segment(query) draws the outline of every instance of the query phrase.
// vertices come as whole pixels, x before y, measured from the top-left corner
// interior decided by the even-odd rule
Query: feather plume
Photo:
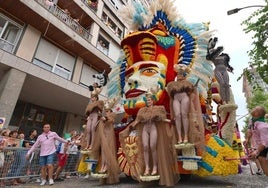
[[[214,31],[209,31],[209,22],[205,23],[187,23],[180,15],[175,4],[175,0],[155,0],[151,2],[150,7],[144,7],[139,3],[133,3],[133,6],[129,4],[123,7],[120,11],[122,18],[129,26],[132,31],[142,30],[146,30],[151,28],[159,22],[164,23],[167,30],[170,34],[178,37],[182,44],[182,52],[179,57],[178,62],[190,66],[191,70],[187,77],[187,79],[194,83],[199,79],[198,89],[201,95],[205,98],[207,97],[207,90],[210,79],[213,75],[213,71],[211,63],[206,60],[207,47],[208,41],[211,37]],[[121,59],[117,61],[117,64],[114,71],[113,69],[109,76],[109,79],[119,83],[108,86],[109,94],[113,96],[122,94],[124,78],[123,72],[126,65],[124,54]]]

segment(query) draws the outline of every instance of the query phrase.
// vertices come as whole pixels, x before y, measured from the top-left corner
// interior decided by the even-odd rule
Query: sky
[[[246,103],[244,95],[242,91],[242,80],[236,81],[243,71],[244,68],[248,67],[248,63],[250,60],[247,53],[252,48],[251,43],[253,42],[251,34],[246,34],[243,30],[244,26],[241,26],[242,21],[246,20],[252,13],[259,8],[249,8],[241,10],[237,13],[232,15],[227,15],[227,11],[235,8],[239,8],[248,6],[253,5],[265,5],[264,0],[176,0],[176,5],[180,15],[184,18],[186,22],[190,23],[197,22],[210,22],[210,30],[217,30],[214,37],[218,37],[218,42],[217,46],[224,46],[224,52],[229,54],[231,59],[230,64],[234,69],[234,74],[229,73],[231,89],[232,89],[234,96],[235,102],[238,106],[237,112],[237,118],[240,130],[245,125],[243,116],[247,114],[248,112],[246,107]],[[243,141],[244,137],[241,132],[241,138]]]

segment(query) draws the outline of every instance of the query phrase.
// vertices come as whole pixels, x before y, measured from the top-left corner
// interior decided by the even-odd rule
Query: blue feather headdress
[[[184,64],[191,67],[191,71],[186,78],[194,84],[199,80],[198,89],[202,97],[206,99],[207,95],[208,86],[213,76],[213,66],[206,58],[208,40],[212,35],[212,31],[209,31],[208,23],[186,23],[183,18],[179,15],[174,3],[174,0],[155,0],[151,2],[150,7],[144,7],[142,4],[135,2],[131,5],[126,6],[120,10],[120,14],[123,15],[122,18],[130,27],[130,32],[139,31],[144,31],[152,28],[160,22],[166,27],[168,34],[177,37],[181,43],[180,54],[178,60],[178,64]],[[123,96],[123,91],[125,84],[125,77],[124,73],[127,66],[125,54],[123,52],[109,75],[108,92],[108,97]]]

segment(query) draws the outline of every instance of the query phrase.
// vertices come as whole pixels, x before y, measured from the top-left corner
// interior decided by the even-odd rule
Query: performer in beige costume
[[[98,125],[96,129],[95,138],[94,142],[92,146],[92,156],[102,162],[98,164],[98,169],[97,173],[100,174],[104,174],[105,176],[105,183],[107,184],[111,184],[118,183],[119,181],[120,170],[119,167],[117,160],[116,145],[115,141],[114,124],[116,114],[112,111],[112,107],[114,103],[110,101],[106,101],[104,107],[105,112],[105,116],[102,116]]]
[[[199,93],[198,95],[197,89],[190,81],[186,80],[187,73],[191,70],[185,64],[177,64],[173,66],[176,73],[177,71],[177,80],[169,83],[168,84],[166,89],[170,97],[170,107],[171,117],[175,122],[176,127],[178,136],[177,139],[178,144],[188,144],[189,142],[194,144],[198,147],[203,148],[205,143],[203,133],[204,135],[204,129],[202,121],[202,116],[199,98]]]
[[[95,133],[97,124],[100,116],[103,109],[104,103],[103,101],[99,100],[98,95],[100,91],[94,90],[91,94],[91,100],[89,104],[87,106],[86,110],[87,122],[85,131],[86,135],[85,134],[86,140],[86,148],[84,149],[91,149],[95,138]]]
[[[172,186],[178,181],[178,172],[176,156],[176,151],[174,147],[175,141],[174,129],[168,123],[169,120],[166,119],[166,111],[164,106],[157,106],[153,104],[154,96],[147,92],[145,99],[147,106],[143,107],[139,110],[137,115],[135,121],[130,124],[125,130],[120,133],[120,141],[123,148],[127,147],[126,146],[125,139],[130,133],[134,128],[137,133],[138,138],[137,140],[138,150],[137,155],[143,155],[143,157],[136,157],[138,165],[137,166],[141,167],[139,171],[132,171],[131,173],[133,178],[143,181],[142,178],[148,176],[148,180],[151,177],[159,176],[159,185]]]

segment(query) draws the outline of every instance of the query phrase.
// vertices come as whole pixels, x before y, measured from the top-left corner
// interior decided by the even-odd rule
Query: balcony
[[[81,57],[85,63],[89,65],[98,71],[102,71],[105,69],[107,73],[111,70],[110,66],[114,64],[113,60],[108,57],[97,49],[96,46],[91,43],[91,36],[86,28],[90,28],[90,27],[94,21],[88,14],[83,11],[83,9],[73,1],[59,0],[57,6],[51,8],[44,4],[42,0],[36,0],[32,1],[24,0],[16,1],[18,0],[11,0],[7,1],[0,1],[0,13],[11,19],[20,25],[30,25],[40,32],[42,37],[68,52],[72,55]],[[65,16],[65,9],[69,10],[71,15]],[[79,18],[79,24],[74,20]],[[8,44],[0,44],[4,46]],[[4,43],[5,41],[0,42]]]
[[[34,0],[37,2],[42,6],[48,10],[50,12],[73,30],[82,37],[88,41],[90,41],[92,36],[91,35],[88,30],[83,27],[79,24],[78,20],[71,17],[69,12],[66,11],[67,9],[64,10],[62,9],[58,6],[54,4],[55,5],[49,6],[50,5],[46,4],[46,1],[42,0]]]

